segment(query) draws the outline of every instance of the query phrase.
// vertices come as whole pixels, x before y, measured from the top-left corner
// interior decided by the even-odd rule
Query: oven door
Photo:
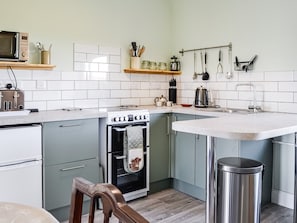
[[[126,172],[124,166],[124,160],[126,157],[121,154],[116,154],[118,153],[112,154],[113,153],[109,154],[111,161],[112,159],[111,176],[111,183],[119,188],[123,194],[143,189],[147,187],[147,172],[146,167],[147,159],[147,155],[148,154],[144,153],[144,167],[139,171],[135,173]]]
[[[147,140],[148,132],[148,123],[144,122],[143,123],[133,124],[133,126],[139,125],[143,127],[143,144],[144,160],[144,164],[143,168],[139,171],[134,173],[126,172],[124,167],[125,163],[126,156],[124,156],[124,139],[125,129],[128,125],[124,125],[108,126],[108,152],[107,156],[108,176],[108,183],[111,183],[119,188],[123,194],[131,192],[142,189],[148,188],[148,165],[149,149]]]

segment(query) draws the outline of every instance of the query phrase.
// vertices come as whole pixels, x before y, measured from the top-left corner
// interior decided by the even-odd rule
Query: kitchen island
[[[172,122],[172,128],[173,130],[187,133],[205,135],[207,136],[207,152],[206,195],[206,223],[214,223],[215,221],[215,176],[214,143],[214,138],[218,137],[219,138],[243,140],[260,140],[267,139],[291,133],[295,133],[295,148],[297,144],[296,140],[297,124],[297,115],[292,114],[274,113],[257,113],[241,116],[227,116],[215,118]],[[295,177],[294,181],[295,183],[294,215],[293,222],[296,223],[296,182],[297,178],[296,176],[297,164],[296,152],[295,154]]]

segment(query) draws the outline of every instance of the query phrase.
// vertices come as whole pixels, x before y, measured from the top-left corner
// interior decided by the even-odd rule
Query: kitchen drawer
[[[76,120],[56,122],[45,123],[43,126],[43,148],[45,164],[46,166],[50,165],[54,165],[63,163],[94,158],[98,157],[98,131],[99,133],[98,124],[98,119],[85,119],[83,120]]]
[[[74,177],[82,177],[92,182],[96,183],[100,182],[102,178],[101,174],[99,170],[99,160],[95,159],[88,160],[57,165],[45,167],[44,184],[44,197],[45,209],[51,210],[70,205],[71,197],[72,186],[72,182]]]

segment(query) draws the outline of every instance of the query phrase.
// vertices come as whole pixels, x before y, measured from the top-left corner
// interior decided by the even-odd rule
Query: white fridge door
[[[36,207],[42,207],[42,162],[40,159],[39,161],[29,162],[21,164],[2,167],[0,167],[0,177],[1,181],[0,186],[0,201],[10,202],[14,202],[29,205]]]
[[[18,126],[14,127],[0,128],[0,166],[16,163],[21,162],[19,161],[37,160],[41,159],[42,149],[41,138],[42,140],[41,133],[41,125],[34,125],[32,126]]]

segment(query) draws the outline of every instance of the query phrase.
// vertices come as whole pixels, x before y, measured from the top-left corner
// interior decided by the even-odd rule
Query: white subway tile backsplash
[[[141,83],[139,82],[121,82],[121,89],[141,89]]]
[[[150,83],[148,82],[140,82],[141,86],[141,89],[150,89]]]
[[[61,100],[61,91],[34,91],[33,94],[33,100],[36,101],[41,101],[46,100],[44,101],[51,100]]]
[[[110,61],[108,61],[112,64],[121,64],[121,58],[122,57],[118,56],[111,55],[110,57]]]
[[[22,81],[24,80],[20,81],[19,80],[18,85],[20,89],[25,91],[30,90],[36,90],[36,81],[32,80],[28,81],[26,80]]]
[[[109,72],[110,70],[110,65],[108,64],[99,64],[98,67],[98,71],[103,72]]]
[[[32,101],[33,99],[33,91],[24,91],[24,98],[25,102]]]
[[[131,90],[131,97],[134,98],[139,98],[140,96],[143,97],[149,97],[150,93],[149,90]]]
[[[30,70],[14,70],[15,75],[17,80],[32,80],[32,71]],[[10,72],[11,74],[11,71],[7,71]]]
[[[139,105],[140,103],[139,98],[123,98],[125,99],[121,99],[121,105]]]
[[[293,81],[294,79],[294,72],[265,72],[264,75],[264,80],[267,81]]]
[[[98,81],[75,81],[75,89],[78,90],[87,89],[85,90],[92,89],[98,89],[99,85],[98,86]]]
[[[116,89],[120,89],[121,87],[121,82],[119,81],[99,81],[99,89],[109,89],[111,90]]]
[[[91,54],[87,54],[87,62],[94,63],[109,63],[109,57],[106,55]]]
[[[160,97],[162,95],[166,97],[167,97],[167,91],[163,90],[150,90],[150,96],[152,99],[153,101],[155,97]]]
[[[295,103],[279,103],[278,107],[278,111],[281,112],[296,113],[297,113],[297,104]]]
[[[119,64],[110,64],[109,67],[109,72],[114,72],[112,73],[119,72],[120,74],[121,70],[121,65]]]
[[[35,71],[34,69],[33,74],[33,80],[61,80],[61,72],[55,71],[49,71],[37,70]]]
[[[96,99],[105,98],[110,98],[110,90],[88,90],[87,94],[89,99],[93,99],[98,98]]]
[[[109,78],[110,74],[107,72],[88,72],[87,75],[87,80],[109,80]]]
[[[146,74],[135,74],[131,75],[131,81],[148,81],[149,83],[150,79],[150,75]],[[154,76],[153,74],[152,76]]]
[[[279,89],[277,90],[281,91],[292,92],[297,92],[297,82],[279,82]]]
[[[154,98],[163,95],[168,98],[169,81],[174,77],[177,82],[177,103],[188,103],[192,104],[194,101],[196,88],[202,85],[212,92],[215,103],[223,107],[245,108],[253,102],[253,90],[247,86],[243,86],[237,87],[237,84],[250,83],[255,85],[257,105],[261,106],[265,111],[297,112],[297,71],[261,72],[242,72],[234,71],[231,79],[226,79],[226,73],[222,74],[213,73],[210,80],[206,81],[201,80],[201,75],[195,80],[192,79],[193,76],[192,57],[183,57],[183,73],[173,77],[169,75],[143,74],[131,74],[122,72],[121,53],[121,49],[117,47],[109,47],[99,46],[95,44],[74,44],[73,61],[74,71],[68,71],[18,70],[14,71],[18,81],[18,87],[24,91],[25,95],[25,108],[37,108],[41,110],[45,110],[60,109],[64,107],[80,107],[84,108],[111,107],[130,104],[139,105],[152,105],[154,102]],[[6,83],[11,83],[9,75],[12,71],[0,70],[0,87],[4,87]]]
[[[86,64],[86,62],[82,62],[78,61],[80,62],[74,62],[74,71],[87,71]]]
[[[74,101],[70,100],[58,100],[54,101],[48,101],[47,104],[47,110],[54,110],[66,108],[70,108],[74,107]]]
[[[259,91],[259,90],[262,91],[278,91],[278,82],[270,82],[264,81],[266,82],[258,82],[256,85],[256,90]]]
[[[74,88],[74,81],[47,81],[47,89],[50,90],[73,90]]]
[[[87,80],[87,72],[62,72],[61,76],[63,77],[60,79],[65,80]]]
[[[85,53],[74,53],[74,61],[77,62],[87,62],[87,54]]]
[[[267,111],[271,111],[273,112],[278,111],[278,103],[276,102],[262,102],[261,105],[262,110]]]
[[[130,90],[112,90],[110,96],[112,98],[127,98],[131,97],[131,94]]]
[[[32,108],[36,108],[40,110],[47,110],[46,102],[47,103],[44,99],[44,101],[25,101],[25,108],[27,109]]]
[[[258,81],[264,81],[264,73],[256,72],[240,72],[238,76],[238,81],[249,81],[253,82]]]
[[[238,99],[238,92],[236,91],[218,91],[218,97],[221,99],[229,99],[234,100]]]
[[[98,108],[99,102],[98,104],[98,99],[86,99],[84,100],[75,100],[74,103],[74,107],[85,108]]]
[[[116,47],[106,47],[102,46],[98,48],[100,49],[99,50],[100,54],[107,55],[121,55],[121,49]]]
[[[119,81],[130,81],[130,74],[126,73],[121,73],[115,72],[117,73],[110,72],[110,80],[112,81],[116,81],[114,80]]]
[[[62,100],[69,100],[73,99],[71,100],[80,99],[86,99],[88,98],[88,94],[87,90],[68,90],[66,91],[62,91]]]
[[[120,106],[121,104],[121,100],[118,98],[114,99],[99,99],[99,107],[113,107]]]
[[[264,101],[273,102],[292,102],[293,104],[294,99],[294,95],[293,93],[279,92],[265,92],[264,95]]]
[[[141,97],[140,100],[139,105],[153,105],[154,104],[154,100],[150,97],[145,98]]]

